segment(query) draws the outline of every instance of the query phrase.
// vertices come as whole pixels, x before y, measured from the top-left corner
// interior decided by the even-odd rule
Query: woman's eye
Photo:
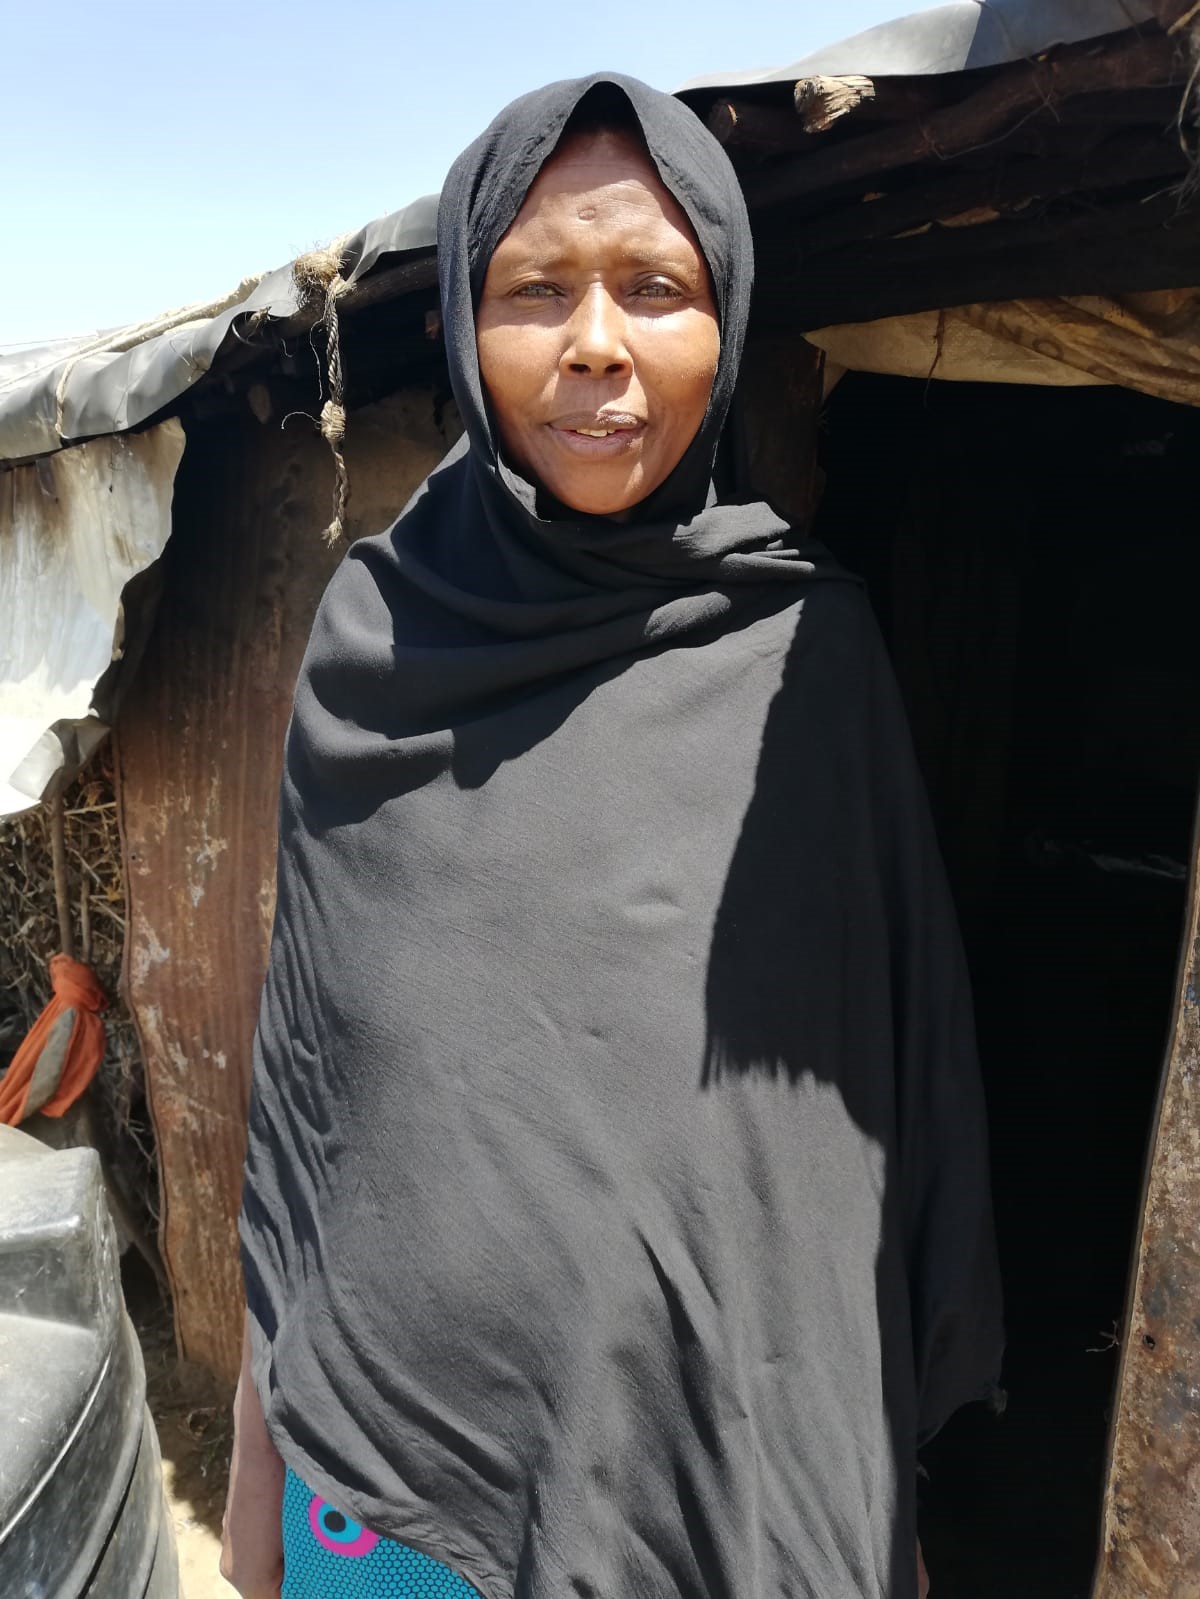
[[[681,298],[681,291],[673,284],[666,280],[660,279],[653,279],[639,285],[636,291],[638,297],[644,298],[668,300]]]
[[[557,296],[559,292],[555,286],[547,283],[535,282],[521,285],[514,291],[514,297],[533,299],[548,298]]]

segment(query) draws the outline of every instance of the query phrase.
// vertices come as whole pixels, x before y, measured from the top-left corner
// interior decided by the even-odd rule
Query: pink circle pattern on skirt
[[[360,1558],[370,1553],[379,1542],[379,1536],[344,1514],[315,1494],[309,1504],[309,1524],[315,1538],[329,1552],[343,1557]]]

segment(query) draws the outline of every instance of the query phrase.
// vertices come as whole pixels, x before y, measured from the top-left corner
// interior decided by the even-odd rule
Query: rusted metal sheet
[[[154,634],[118,726],[118,783],[129,900],[125,982],[144,1051],[148,1096],[158,1142],[162,1198],[161,1243],[174,1297],[181,1352],[228,1378],[239,1367],[241,1291],[236,1234],[252,1041],[274,907],[275,818],[282,743],[294,683],[315,606],[337,559],[319,537],[329,518],[331,469],[327,448],[315,433],[263,425],[246,418],[193,431],[176,487],[174,527],[166,556],[165,590]],[[384,527],[445,449],[428,394],[399,395],[352,416],[347,438],[353,535]]]
[[[111,680],[99,706],[95,701],[96,686],[127,647],[121,596],[127,584],[161,555],[171,527],[172,486],[185,444],[180,422],[169,419],[138,434],[93,439],[32,464],[5,470],[0,481],[0,728],[0,816],[14,815],[34,807],[56,782],[65,765],[68,778],[103,738],[112,700]]]
[[[1200,853],[1193,870],[1178,997],[1151,1154],[1136,1266],[1118,1383],[1099,1567],[1092,1599],[1197,1599],[1200,1594]]]

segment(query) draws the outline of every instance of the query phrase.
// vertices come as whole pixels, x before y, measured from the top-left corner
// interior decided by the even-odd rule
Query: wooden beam
[[[807,343],[794,327],[787,336],[748,341],[739,378],[738,407],[750,481],[755,492],[769,502],[796,527],[807,525],[817,506],[817,426],[822,397],[823,353]]]
[[[735,156],[781,155],[814,148],[821,140],[821,133],[807,130],[802,115],[797,114],[797,97],[813,92],[808,86],[824,83],[872,82],[872,94],[858,97],[852,109],[855,123],[897,122],[929,114],[947,104],[947,82],[955,81],[957,74],[929,79],[899,79],[879,81],[810,78],[799,80],[792,90],[791,104],[786,105],[777,100],[748,100],[731,95],[713,101],[704,119],[710,130]],[[783,92],[785,84],[770,85],[772,91]]]
[[[778,153],[812,145],[814,141],[805,131],[792,106],[741,101],[724,97],[714,103],[706,118],[707,126],[720,143],[731,150],[747,154]]]
[[[1122,1345],[1102,1527],[1102,1546],[1093,1599],[1193,1599],[1200,1591],[1200,1148],[1195,1130],[1200,1126],[1200,849],[1193,868],[1176,1003],[1149,1160],[1132,1287]]]
[[[436,254],[430,252],[373,270],[361,280],[354,283],[340,296],[337,303],[339,316],[353,316],[376,305],[438,284]],[[275,339],[291,338],[311,330],[321,316],[322,307],[310,306],[299,311],[290,318],[266,325]]]
[[[790,247],[778,236],[760,241],[754,324],[758,333],[815,328],[978,302],[1027,296],[1114,293],[1189,285],[1196,281],[1200,247],[1200,211],[1180,211],[1178,196],[1169,193],[1147,200],[1068,217],[1055,213],[1040,219],[1002,220],[975,227],[928,231],[914,237],[870,243],[808,261],[802,258],[800,241]]]
[[[1057,109],[1057,122],[1063,126],[1140,125],[1166,132],[1174,128],[1179,118],[1182,102],[1179,83],[1129,88],[1117,94],[1108,93],[1082,94],[1063,102]]]
[[[1093,145],[1086,154],[1046,160],[999,161],[992,171],[957,172],[849,206],[806,222],[797,236],[805,260],[830,250],[870,240],[893,237],[906,230],[980,210],[995,214],[1078,193],[1100,193],[1134,182],[1156,179],[1167,181],[1186,174],[1189,162],[1177,143],[1144,130],[1139,134],[1109,139]]]
[[[320,319],[321,307],[308,304],[286,318],[265,318],[228,335],[212,363],[212,372],[228,379],[245,368],[262,362],[264,356],[276,356],[280,344],[308,335]],[[338,314],[352,319],[370,308],[434,286],[437,282],[437,264],[433,251],[416,256],[408,256],[393,265],[378,268],[346,290],[338,299]]]
[[[979,90],[958,103],[904,125],[828,146],[778,163],[765,171],[746,176],[745,195],[752,210],[762,211],[787,206],[841,185],[877,179],[882,174],[922,162],[944,162],[1000,137],[1024,120],[1041,115],[1053,117],[1059,103],[1079,94],[1186,81],[1187,65],[1177,44],[1163,35],[1146,35],[1098,53],[1080,53],[1078,49],[998,69]]]

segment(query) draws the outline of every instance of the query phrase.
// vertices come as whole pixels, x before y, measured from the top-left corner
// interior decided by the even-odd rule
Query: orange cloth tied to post
[[[37,1110],[48,1116],[61,1116],[83,1092],[99,1068],[105,1049],[104,1027],[99,1012],[108,1005],[108,997],[90,967],[60,952],[48,962],[53,995],[16,1052],[0,1083],[0,1122],[15,1126]]]

